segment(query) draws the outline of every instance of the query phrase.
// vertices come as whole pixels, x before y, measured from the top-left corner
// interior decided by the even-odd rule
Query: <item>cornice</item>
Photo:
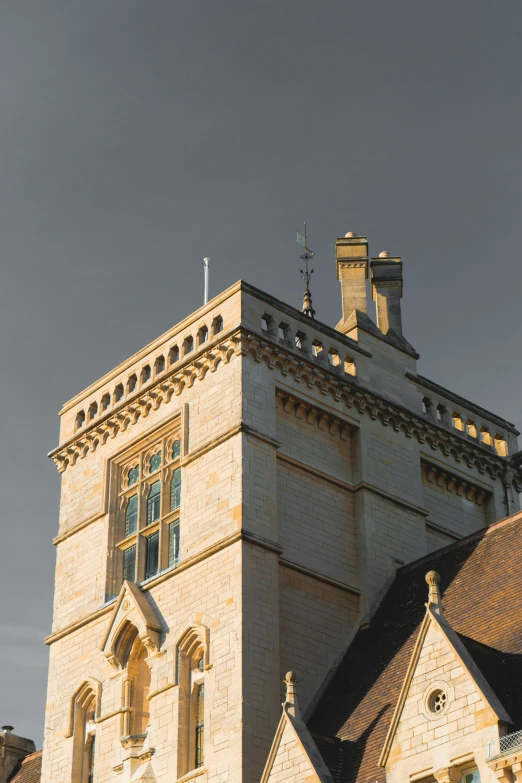
[[[515,435],[520,435],[520,432],[515,428],[514,424],[493,413],[482,407],[421,375],[407,372],[406,377],[423,387],[446,398],[450,401],[460,406],[464,407],[478,415],[508,430]]]
[[[60,472],[95,450],[151,412],[192,386],[198,380],[204,380],[208,372],[215,372],[221,362],[229,363],[234,356],[250,354],[256,362],[263,362],[271,369],[277,369],[283,377],[291,375],[296,383],[302,383],[350,409],[403,433],[408,438],[415,437],[420,444],[426,444],[435,452],[439,451],[446,456],[452,455],[458,463],[462,461],[482,473],[486,472],[492,477],[505,478],[508,467],[507,459],[491,453],[479,444],[470,443],[464,436],[448,431],[437,423],[428,420],[360,385],[357,379],[314,359],[311,355],[301,353],[264,335],[260,335],[242,325],[223,333],[220,340],[197,352],[156,383],[125,401],[104,417],[97,420],[50,453]],[[522,474],[516,483],[522,485]]]
[[[349,376],[341,377],[340,373],[317,365],[311,357],[298,356],[283,345],[277,345],[267,338],[248,332],[242,338],[242,353],[250,353],[257,362],[263,361],[271,368],[278,368],[283,376],[291,374],[296,382],[305,384],[311,388],[318,388],[323,395],[332,397],[335,402],[341,402],[349,409],[355,409],[362,415],[368,415],[375,420],[379,419],[384,426],[390,426],[396,431],[402,431],[407,438],[415,437],[420,444],[427,444],[435,452],[440,451],[446,456],[452,455],[457,462],[464,461],[468,466],[477,468],[480,473],[488,472],[492,477],[504,477],[508,467],[507,459],[491,453],[485,448],[468,442],[465,438],[447,430],[435,422],[428,421],[393,401],[387,399],[360,385],[356,379]]]
[[[196,380],[203,380],[208,371],[214,372],[222,361],[226,364],[230,362],[233,356],[241,350],[241,327],[222,333],[221,339],[204,348],[197,351],[169,373],[145,389],[137,392],[122,402],[114,409],[87,426],[48,454],[53,459],[60,473],[64,472],[68,466],[76,464],[77,460],[83,458],[90,452],[94,451],[138,421],[140,417],[146,418],[152,410],[156,410],[164,403],[169,403],[172,397],[181,395],[185,387],[191,388]]]

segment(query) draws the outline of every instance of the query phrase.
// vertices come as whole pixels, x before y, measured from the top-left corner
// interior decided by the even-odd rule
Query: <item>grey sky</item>
[[[404,332],[421,354],[421,372],[521,425],[520,298],[522,237],[521,88],[522,8],[519,0],[440,0],[436,3],[402,0],[306,0],[262,2],[235,0],[6,0],[0,3],[0,352],[2,545],[0,551],[0,670],[2,674],[0,720],[41,745],[48,655],[40,640],[50,630],[59,476],[46,453],[58,443],[58,411],[62,403],[203,303],[202,256],[211,256],[211,295],[242,278],[299,307],[302,293],[295,230],[307,219],[311,246],[317,252],[312,290],[318,318],[334,326],[342,311],[333,255],[335,237],[351,230],[368,235],[372,256],[385,249],[404,258]]]

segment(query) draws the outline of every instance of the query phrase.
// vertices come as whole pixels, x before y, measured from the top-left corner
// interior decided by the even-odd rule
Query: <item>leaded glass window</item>
[[[93,783],[94,779],[94,773],[95,751],[95,737],[93,736],[90,742],[88,757],[88,783]]]
[[[170,510],[173,511],[180,507],[181,491],[181,470],[182,469],[178,468],[174,471],[171,482],[170,495]]]
[[[197,717],[196,721],[195,754],[195,767],[198,768],[202,767],[204,762],[204,684],[201,684],[198,689],[197,698]]]
[[[158,433],[155,440],[146,439],[141,449],[135,446],[115,466],[113,486],[118,492],[118,517],[115,521],[116,528],[119,569],[116,573],[112,593],[118,593],[122,579],[139,582],[179,563],[180,553],[181,447],[179,431],[170,425]]]
[[[138,495],[134,493],[128,500],[125,517],[125,537],[126,537],[136,532],[137,528],[138,514]]]
[[[154,575],[158,572],[159,554],[159,531],[154,533],[146,538],[146,559],[145,578],[148,578]]]
[[[138,466],[130,469],[128,475],[128,487],[132,486],[138,482],[139,478],[139,468]]]
[[[161,451],[152,456],[150,460],[150,473],[154,472],[160,468],[161,464]]]
[[[136,546],[134,545],[125,550],[123,554],[123,580],[132,582],[136,581]]]
[[[168,568],[178,564],[179,560],[180,536],[180,527],[179,520],[177,520],[168,525]]]
[[[161,481],[157,481],[151,486],[148,499],[147,500],[147,525],[149,525],[156,521],[160,518],[161,504]]]

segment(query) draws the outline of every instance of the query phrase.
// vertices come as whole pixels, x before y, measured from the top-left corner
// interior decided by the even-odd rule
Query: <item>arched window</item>
[[[122,629],[121,640],[118,645],[125,669],[125,675],[122,682],[122,706],[124,710],[122,714],[122,742],[132,738],[134,746],[145,739],[150,718],[149,705],[149,696],[151,680],[151,674],[147,661],[148,651],[139,638],[137,629],[130,622],[127,628]]]
[[[101,692],[101,684],[93,679],[82,684],[73,695],[71,703],[70,724],[68,733],[73,739],[73,747],[71,779],[78,783],[93,783],[95,763],[96,720],[99,716],[99,708]]]
[[[178,742],[178,777],[204,765],[205,709],[205,676],[206,652],[208,641],[208,634],[202,632],[201,628],[189,628],[178,642],[178,653],[177,657],[179,696],[178,707],[179,711],[178,720],[179,731]]]

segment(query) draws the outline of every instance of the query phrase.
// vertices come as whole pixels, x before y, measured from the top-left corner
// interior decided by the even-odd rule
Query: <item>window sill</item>
[[[204,767],[202,767],[191,771],[187,773],[183,776],[177,779],[176,783],[185,783],[193,779],[203,775],[207,776],[207,769]]]

